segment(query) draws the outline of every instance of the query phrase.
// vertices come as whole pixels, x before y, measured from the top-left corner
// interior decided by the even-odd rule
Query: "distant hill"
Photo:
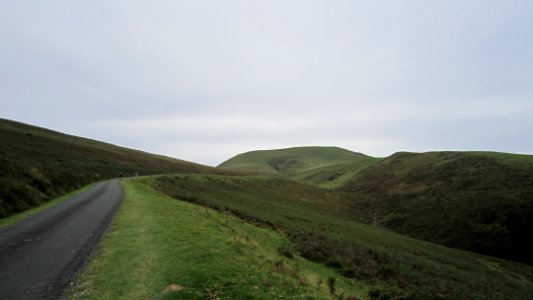
[[[88,183],[103,179],[124,176],[132,176],[137,172],[141,175],[161,173],[190,172],[221,172],[212,168],[193,163],[121,147],[97,141],[69,135],[9,120],[0,119],[0,217],[4,217],[27,209],[61,194],[74,190]]]
[[[397,153],[361,171],[340,189],[370,199],[367,215],[372,217],[379,223],[398,232],[422,239],[445,245],[532,264],[533,247],[530,236],[533,231],[533,156],[490,152],[431,152],[427,153]]]
[[[351,204],[344,208],[350,211],[355,207],[364,209],[364,213],[358,212],[356,218],[362,221],[372,219],[375,223],[405,234],[444,245],[532,264],[533,247],[528,236],[533,230],[533,156],[491,152],[458,152],[398,153],[386,158],[376,158],[338,148],[303,147],[268,151],[254,151],[238,155],[219,166],[220,168],[253,173],[276,174],[292,180],[341,191],[351,196]]]
[[[359,153],[350,151],[339,147],[329,147],[312,146],[308,147],[298,147],[282,149],[252,151],[237,155],[219,165],[218,168],[252,174],[275,175],[283,175],[299,181],[310,183],[320,186],[334,187],[356,173],[359,169],[377,161],[378,159]]]
[[[383,159],[369,156],[362,156],[343,163],[306,170],[289,177],[294,180],[314,185],[324,188],[338,188],[343,186],[348,181],[357,175],[359,172],[367,167],[379,162]]]

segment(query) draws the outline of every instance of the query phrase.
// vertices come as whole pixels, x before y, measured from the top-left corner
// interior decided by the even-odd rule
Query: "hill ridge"
[[[124,176],[182,172],[224,172],[222,171],[195,163],[141,151],[91,139],[72,135],[20,122],[0,118],[0,217],[6,217],[14,213],[26,210],[60,195],[65,194],[91,182]]]
[[[248,171],[254,173],[274,174],[276,173],[293,175],[305,171],[312,169],[339,164],[357,159],[370,157],[364,154],[333,146],[303,146],[297,147],[263,150],[255,150],[239,154],[221,163],[218,167],[223,169],[243,171]]]

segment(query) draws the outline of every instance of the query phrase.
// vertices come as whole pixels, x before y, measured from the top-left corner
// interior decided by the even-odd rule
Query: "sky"
[[[398,151],[481,150],[533,154],[533,1],[453,0],[441,1],[409,0],[237,1],[125,1],[54,1],[0,0],[0,117],[27,123],[124,146],[214,166],[236,154],[252,150],[311,145],[337,146],[374,156],[387,156]]]

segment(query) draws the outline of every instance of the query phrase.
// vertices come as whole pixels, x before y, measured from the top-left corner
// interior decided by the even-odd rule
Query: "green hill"
[[[529,238],[532,228],[533,156],[482,152],[398,153],[386,158],[375,158],[335,147],[307,147],[251,152],[239,155],[214,168],[60,133],[20,123],[0,119],[0,217],[21,211],[94,181],[121,176],[178,173],[124,180],[125,198],[111,229],[98,254],[74,289],[73,298],[108,299],[143,299],[294,298],[333,299],[533,299],[533,266],[443,246],[447,245],[531,264]]]
[[[361,171],[344,185],[341,190],[357,195],[368,205],[366,214],[380,224],[403,234],[449,246],[532,264],[533,247],[530,237],[533,227],[533,156],[487,152],[430,152],[428,153],[397,153]]]
[[[328,280],[333,286],[337,282],[342,283],[343,287],[332,291],[332,298],[347,299],[529,299],[533,292],[533,268],[525,265],[454,249],[415,239],[387,230],[379,226],[364,224],[354,220],[354,214],[362,208],[353,206],[342,192],[318,188],[278,177],[260,176],[233,176],[198,174],[183,174],[158,177],[150,186],[177,200],[183,200],[205,206],[222,213],[232,215],[257,226],[270,229],[289,238],[292,244],[278,249],[290,260],[303,258],[320,264],[336,271],[335,279]]]
[[[54,197],[76,189],[88,183],[108,178],[123,176],[132,176],[138,172],[140,175],[182,172],[218,172],[212,168],[184,161],[121,147],[88,139],[73,136],[17,122],[0,119],[0,217],[5,217],[27,209],[44,202]]]
[[[343,163],[332,165],[306,170],[289,177],[294,180],[310,184],[324,188],[338,188],[342,186],[361,171],[367,167],[379,162],[383,159],[367,156],[363,156]]]
[[[298,147],[282,149],[253,151],[240,154],[220,164],[217,168],[252,174],[261,175],[280,175],[287,176],[296,180],[326,187],[336,187],[355,174],[362,168],[379,160],[375,158],[359,153],[336,147],[316,147]]]
[[[358,212],[356,217],[360,220],[372,219],[376,223],[404,234],[444,245],[532,264],[529,253],[533,253],[533,248],[527,234],[533,230],[533,156],[490,152],[454,152],[398,153],[386,158],[375,158],[337,148],[309,148],[305,147],[266,151],[254,151],[239,155],[222,164],[220,168],[249,172],[262,169],[264,174],[277,174],[289,179],[351,194],[351,207],[364,208],[364,212]],[[288,168],[278,167],[274,162],[280,162]]]

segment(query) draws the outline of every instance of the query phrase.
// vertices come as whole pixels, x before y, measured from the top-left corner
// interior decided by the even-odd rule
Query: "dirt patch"
[[[165,288],[164,292],[178,292],[184,289],[184,287],[176,284],[171,284]]]

